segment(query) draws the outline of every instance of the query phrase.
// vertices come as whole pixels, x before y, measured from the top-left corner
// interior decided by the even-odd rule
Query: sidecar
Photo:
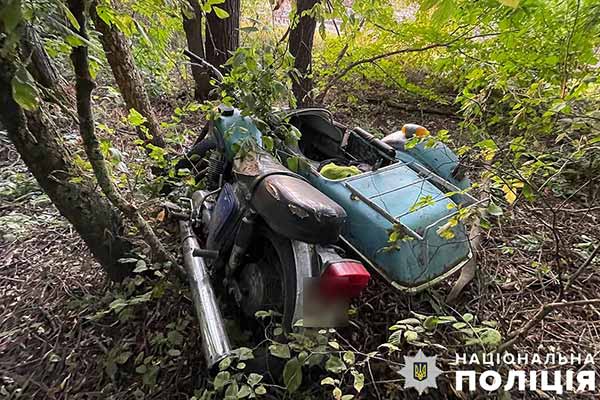
[[[323,109],[289,110],[278,115],[280,124],[290,124],[301,132],[301,137],[296,144],[286,144],[279,152],[279,156],[293,170],[344,208],[348,216],[340,239],[375,270],[382,274],[394,287],[411,292],[419,291],[437,283],[457,271],[472,258],[468,232],[457,216],[460,211],[479,202],[465,191],[471,184],[463,174],[457,157],[443,142],[430,146],[420,143],[410,149],[402,139],[407,139],[405,131],[380,140],[360,128],[349,128],[335,122],[329,112]],[[329,179],[321,172],[324,166],[332,163],[336,165],[359,165],[360,172],[342,179]]]

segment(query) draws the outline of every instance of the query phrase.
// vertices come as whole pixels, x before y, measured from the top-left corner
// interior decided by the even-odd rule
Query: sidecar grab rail
[[[344,184],[347,189],[351,191],[353,195],[368,205],[391,223],[395,225],[401,226],[404,231],[408,234],[416,239],[421,240],[425,238],[409,227],[404,224],[396,218],[390,214],[384,209],[377,204],[373,202],[370,198],[364,195],[359,191],[355,188],[346,182]]]
[[[466,192],[450,182],[431,171],[424,167],[418,163],[412,161],[410,162],[403,162],[403,164],[414,170],[425,179],[431,179],[432,182],[441,186],[445,189],[451,192],[457,192],[465,197],[467,200],[468,205],[472,205],[478,202],[478,200],[470,194]]]
[[[380,197],[426,181],[430,181],[446,190],[464,196],[467,209],[486,201],[488,199],[479,200],[468,193],[429,170],[414,161],[408,162],[401,161],[385,167],[349,178],[344,181],[344,186],[351,192],[353,196],[365,203],[383,217],[395,226],[399,226],[410,236],[420,241],[424,241],[430,229],[446,219],[451,218],[457,214],[458,210],[442,217],[429,225],[420,233],[403,223],[400,219],[415,210],[409,210],[397,216],[392,215],[386,210],[372,200]],[[411,182],[392,189],[369,196],[366,195],[351,184],[353,180],[377,173],[388,169],[397,168],[400,164],[412,169],[418,174],[419,178]],[[445,194],[435,199],[436,202],[451,196]]]

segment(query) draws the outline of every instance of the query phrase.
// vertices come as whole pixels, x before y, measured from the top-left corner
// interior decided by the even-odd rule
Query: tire
[[[244,290],[253,290],[248,287],[258,274],[266,277],[262,282],[266,290],[257,292],[262,293],[263,306],[262,310],[267,311],[269,306],[279,306],[277,310],[283,315],[282,322],[283,328],[287,331],[291,330],[296,302],[296,268],[292,246],[290,240],[275,233],[264,225],[260,225],[256,229],[253,240],[249,247],[250,261],[241,267],[240,287]],[[242,305],[244,312],[247,316],[252,317],[253,312],[261,309],[257,301],[251,302],[251,298],[247,298]],[[268,304],[269,301],[274,301],[279,304]],[[247,297],[247,292],[242,294]]]

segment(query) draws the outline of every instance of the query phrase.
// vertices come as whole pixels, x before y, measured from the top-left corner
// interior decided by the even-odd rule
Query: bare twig
[[[600,299],[591,299],[589,300],[580,300],[568,302],[552,303],[546,304],[540,307],[539,311],[519,330],[511,332],[508,336],[509,339],[498,347],[497,352],[501,353],[511,347],[520,340],[526,336],[531,329],[545,318],[550,313],[558,309],[569,307],[582,306],[600,303]]]
[[[593,261],[597,255],[600,249],[600,244],[598,244],[594,250],[590,255],[584,262],[569,278],[566,284],[564,289],[565,291],[569,289],[572,285],[573,283],[579,276]]]

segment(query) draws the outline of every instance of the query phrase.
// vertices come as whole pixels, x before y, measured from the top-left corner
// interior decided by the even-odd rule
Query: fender
[[[316,255],[316,251],[315,246],[307,243],[293,240],[291,242],[295,265],[296,277],[296,295],[294,311],[292,322],[292,328],[298,320],[303,319],[303,311],[304,283],[306,278],[311,278],[318,275],[314,275],[313,271],[319,271],[318,258]]]

